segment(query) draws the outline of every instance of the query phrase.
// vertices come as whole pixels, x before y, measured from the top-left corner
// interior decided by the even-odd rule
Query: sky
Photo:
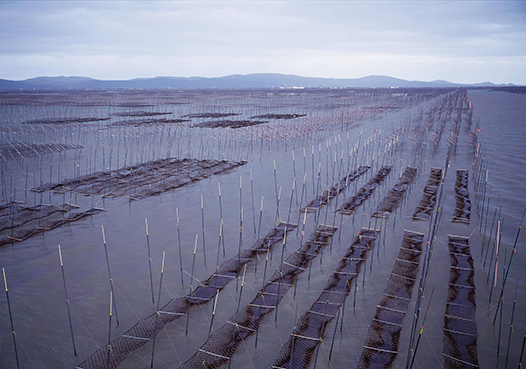
[[[410,80],[431,81],[439,79],[457,83],[493,82],[526,85],[526,1],[250,1],[8,1],[0,0],[0,79],[20,80],[41,76],[81,76],[109,80],[120,80],[161,76],[190,77],[219,77],[234,74],[279,73],[313,77],[356,78],[372,75],[385,75]]]

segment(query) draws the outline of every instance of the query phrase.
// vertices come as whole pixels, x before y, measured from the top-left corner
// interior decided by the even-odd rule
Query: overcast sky
[[[40,76],[83,76],[101,79],[127,79],[161,76],[192,76],[215,77],[228,75],[272,72],[315,77],[356,78],[374,74],[413,80],[431,81],[441,79],[459,83],[485,82],[526,84],[526,1],[242,1],[6,1],[0,0],[0,78],[18,80]]]

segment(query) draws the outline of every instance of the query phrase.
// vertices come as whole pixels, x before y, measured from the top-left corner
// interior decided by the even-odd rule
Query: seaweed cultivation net
[[[454,126],[444,144],[450,147],[454,146],[455,148],[458,140],[458,134],[460,115],[461,109],[457,109],[458,104],[462,105],[462,98],[466,98],[465,92],[455,92],[457,93],[445,95],[440,105],[433,109],[433,113],[437,122],[433,130],[429,134],[429,138],[428,140],[434,144],[433,154],[435,154],[438,149],[446,123],[450,123]],[[457,115],[452,121],[452,115],[454,111],[457,111]]]
[[[375,190],[382,182],[391,171],[392,166],[383,165],[380,169],[374,176],[370,178],[364,186],[360,189],[356,195],[352,197],[341,206],[341,207],[336,211],[346,215],[350,215],[354,212],[357,207],[361,205],[364,201],[368,199]]]
[[[186,314],[190,307],[208,302],[231,281],[237,277],[243,269],[244,265],[251,261],[259,254],[264,253],[274,245],[284,238],[286,233],[296,228],[295,224],[281,222],[263,238],[258,240],[251,248],[242,250],[240,254],[224,262],[209,278],[202,282],[187,296],[172,299],[157,312],[141,320],[130,329],[107,345],[101,347],[77,367],[82,369],[109,368],[115,368],[131,353],[149,342],[157,332],[163,329],[166,324]],[[110,359],[108,366],[108,350]]]
[[[469,238],[449,235],[448,247],[450,256],[450,279],[448,285],[448,292],[444,324],[443,348],[444,368],[455,368],[478,367],[477,350],[477,330],[475,318],[476,302],[474,276],[474,267],[469,245]]]
[[[209,160],[167,158],[143,163],[107,172],[96,172],[58,183],[49,183],[31,190],[38,192],[51,191],[60,193],[76,189],[81,194],[88,196],[94,194],[102,194],[108,197],[115,197],[128,195],[131,199],[135,200],[162,193],[231,169],[247,163],[243,161]]]
[[[216,128],[222,127],[224,128],[228,127],[234,129],[253,126],[262,124],[267,123],[267,121],[251,120],[219,120],[217,121],[213,121],[194,124],[193,123],[192,127]]]
[[[299,319],[288,340],[283,346],[272,368],[307,368],[317,346],[322,340],[327,325],[338,313],[351,289],[351,283],[357,276],[366,259],[366,256],[378,234],[378,230],[362,228],[360,232],[341,260],[318,298],[312,305]]]
[[[411,298],[414,285],[418,276],[420,257],[422,252],[423,234],[409,231],[405,231],[401,247],[383,294],[383,298],[378,305],[363,346],[362,354],[359,361],[358,368],[391,368],[398,352],[400,334],[403,327],[403,323]]]
[[[396,184],[389,192],[380,203],[377,207],[377,209],[372,215],[372,217],[383,218],[388,218],[389,216],[397,206],[398,202],[409,187],[409,186],[413,181],[415,177],[417,172],[417,167],[407,166],[400,178]]]
[[[50,204],[42,204],[31,207],[27,207],[21,206],[15,203],[11,203],[11,208],[9,212],[5,211],[5,210],[0,212],[0,231],[12,228],[18,227],[31,221],[45,218],[58,212],[68,212],[64,206],[60,208]]]
[[[452,220],[454,222],[469,224],[470,220],[471,208],[471,203],[469,198],[468,179],[468,170],[462,170],[458,169],[456,173],[455,194],[455,207]]]
[[[442,168],[431,168],[431,172],[423,191],[423,195],[412,216],[413,220],[421,220],[428,221],[436,204],[439,187],[442,176]]]
[[[146,125],[169,124],[178,124],[191,121],[186,119],[178,119],[158,118],[152,118],[148,119],[132,120],[128,120],[116,121],[108,126],[139,126]]]
[[[306,205],[301,211],[314,212],[320,209],[321,207],[340,193],[343,192],[348,185],[359,177],[367,172],[370,168],[370,166],[359,166],[359,168],[343,177],[340,181],[332,186],[329,190],[325,190],[322,195],[319,196]]]
[[[68,150],[81,149],[85,146],[77,144],[68,144],[54,143],[40,144],[20,142],[5,142],[0,144],[0,160],[4,161],[11,160],[15,160],[33,157],[38,157],[43,155]]]
[[[211,333],[207,340],[189,360],[182,364],[181,368],[190,368],[205,367],[210,369],[218,367],[230,360],[234,352],[242,341],[257,331],[263,317],[275,309],[287,291],[295,283],[297,275],[303,272],[308,265],[328,242],[338,228],[325,225],[320,225],[304,244],[298,250],[293,253],[280,265],[264,287],[257,292],[257,296],[247,305],[238,309],[234,315],[221,327]]]
[[[21,202],[22,204],[25,202],[12,201],[11,202],[1,205],[0,206],[0,217],[2,217],[9,216],[15,212],[19,211],[24,207],[20,206]]]
[[[222,118],[239,115],[238,113],[223,113],[209,112],[207,113],[195,113],[183,115],[182,117],[189,118]]]
[[[24,122],[22,123],[27,124],[50,124],[54,125],[71,124],[80,124],[93,122],[106,121],[112,119],[108,117],[99,118],[97,117],[87,117],[85,118],[77,117],[74,118],[64,118],[52,119],[52,118],[32,120]]]
[[[94,215],[105,210],[98,208],[92,208],[88,210],[83,212],[74,212],[70,213],[68,217],[57,220],[47,220],[42,222],[42,224],[36,227],[25,229],[20,229],[16,231],[13,231],[11,236],[4,236],[0,238],[0,246],[1,246],[15,242],[21,242],[26,240],[33,236],[50,230],[58,227],[62,225],[70,223],[81,219],[88,216]]]

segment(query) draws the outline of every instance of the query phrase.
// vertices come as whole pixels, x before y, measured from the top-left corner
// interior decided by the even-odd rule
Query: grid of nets
[[[100,208],[92,208],[82,212],[72,212],[68,213],[68,216],[58,220],[45,219],[48,217],[41,217],[37,219],[41,220],[40,225],[31,228],[14,230],[14,228],[11,228],[12,231],[10,235],[0,237],[0,246],[17,242],[21,242],[28,239],[33,236],[56,228],[62,225],[70,223],[81,219],[85,217],[94,215],[104,210]],[[54,208],[52,205],[46,205],[41,207],[48,210]],[[60,209],[59,211],[64,211],[64,209]],[[39,208],[40,206],[35,207]]]
[[[257,331],[263,317],[275,309],[285,294],[295,282],[298,275],[305,271],[310,261],[315,258],[336,231],[337,228],[325,225],[319,225],[309,238],[298,250],[294,252],[279,266],[263,288],[258,291],[256,297],[247,305],[238,309],[234,315],[222,326],[211,333],[207,340],[192,357],[182,364],[181,368],[190,368],[205,367],[210,369],[218,367],[230,360],[235,351],[242,341]]]
[[[357,236],[340,261],[317,300],[312,305],[298,320],[288,340],[283,346],[272,368],[307,368],[318,344],[322,341],[324,333],[328,324],[338,313],[351,289],[351,283],[357,276],[366,259],[366,256],[378,234],[378,230],[362,228],[359,236]]]
[[[420,257],[422,252],[423,234],[409,231],[405,231],[403,241],[385,289],[382,300],[378,305],[363,346],[362,354],[359,361],[358,368],[391,368],[398,352],[400,334],[403,327],[403,322],[412,296],[412,292],[418,275]]]
[[[455,207],[452,220],[454,222],[469,224],[470,220],[471,208],[471,203],[469,198],[468,181],[468,170],[462,170],[458,169],[456,173],[455,192]]]
[[[436,154],[443,134],[446,123],[452,123],[452,115],[454,111],[459,111],[457,107],[458,103],[462,106],[462,99],[466,98],[465,92],[459,92],[461,91],[446,95],[442,101],[441,105],[436,108],[434,112],[435,118],[437,122],[434,129],[430,132],[428,141],[432,142],[434,145],[433,154]],[[458,130],[451,130],[450,135],[446,141],[445,144],[449,146],[455,144],[455,148],[458,137]],[[453,122],[454,126],[459,126],[457,122],[459,118],[455,118]]]
[[[31,190],[37,192],[52,191],[60,193],[67,191],[76,190],[81,194],[88,196],[94,194],[102,194],[107,197],[116,197],[128,194],[131,199],[138,199],[159,194],[231,169],[246,163],[233,161],[207,159],[203,160],[186,158],[182,159],[172,158],[166,158],[134,165],[107,172],[95,172],[58,183],[48,183]]]
[[[409,188],[415,177],[417,172],[417,167],[407,166],[401,175],[398,181],[394,187],[393,187],[379,204],[376,210],[372,215],[372,217],[383,218],[387,219],[397,206],[399,201],[403,195]]]
[[[477,330],[475,318],[476,302],[474,276],[474,267],[469,245],[469,238],[450,235],[448,245],[450,257],[450,279],[448,285],[448,291],[446,309],[444,320],[443,352],[444,368],[455,368],[478,367],[477,350]]]
[[[44,144],[40,144],[21,142],[7,142],[9,141],[0,144],[0,160],[4,161],[11,160],[17,160],[27,158],[40,156],[56,152],[59,152],[67,150],[80,149],[84,147],[83,145],[73,144],[50,143]]]
[[[351,173],[349,173],[338,182],[329,189],[324,191],[322,195],[319,196],[306,205],[301,211],[314,212],[321,208],[325,204],[340,193],[344,191],[347,186],[352,182],[367,172],[370,168],[370,166],[358,166],[360,167]]]
[[[336,211],[346,215],[350,215],[355,212],[355,209],[361,205],[364,201],[368,199],[375,190],[382,182],[387,176],[391,172],[392,166],[383,165],[380,169],[374,176],[370,178],[367,182],[358,192],[355,196],[353,196]]]
[[[431,168],[431,172],[423,191],[423,195],[412,216],[412,220],[421,220],[428,221],[436,204],[439,187],[440,182],[442,177],[442,168]]]
[[[209,278],[202,282],[187,296],[172,299],[158,311],[141,320],[120,336],[112,341],[110,346],[106,345],[101,347],[77,367],[82,369],[109,368],[115,368],[131,353],[147,343],[168,323],[185,315],[192,306],[203,304],[209,301],[231,281],[235,279],[241,272],[244,266],[259,254],[264,253],[274,245],[282,240],[287,232],[292,230],[297,226],[294,224],[281,222],[267,234],[264,238],[260,239],[249,249],[242,250],[240,254],[224,262]],[[108,350],[110,354],[108,365]]]

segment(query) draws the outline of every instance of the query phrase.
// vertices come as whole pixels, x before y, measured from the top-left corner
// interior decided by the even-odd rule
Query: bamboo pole
[[[109,369],[110,367],[110,357],[112,348],[111,345],[111,331],[112,311],[112,303],[114,298],[113,293],[114,292],[110,291],[110,297],[109,316],[108,335],[108,340],[107,349],[108,347],[107,354],[107,368]]]
[[[517,278],[516,285],[515,294],[513,303],[511,319],[508,340],[508,344],[506,354],[505,369],[507,369],[509,356],[509,351],[511,343],[511,338],[513,330],[513,325],[515,310],[517,298],[518,283],[518,279]]]
[[[7,282],[6,278],[5,269],[3,268],[2,267],[6,295],[8,308],[10,322],[13,340],[15,356],[17,365],[17,368],[20,369],[18,354],[16,342],[16,335],[13,322],[12,313],[9,297]]]
[[[160,282],[159,287],[157,304],[156,313],[156,318],[154,332],[152,351],[151,364],[151,369],[153,369],[154,361],[154,357],[156,338],[158,324],[158,320],[160,315],[159,309],[160,305],[160,299],[161,295],[162,285],[164,270],[165,255],[165,251],[163,251],[162,263],[160,275]]]
[[[184,286],[183,277],[183,270],[182,257],[181,240],[180,233],[179,220],[179,216],[178,209],[176,206],[176,214],[177,234],[178,239],[179,253],[180,268],[181,278],[181,282]]]
[[[499,302],[497,306],[493,323],[494,324],[496,319],[497,313],[499,309],[500,305],[500,302],[504,292],[504,288],[507,281],[508,276],[511,265],[512,259],[516,252],[516,246],[521,229],[523,220],[526,212],[526,209],[525,209],[521,218],[521,222],[518,229],[514,243],[513,249],[509,260],[507,270],[506,268],[506,273],[503,280],[503,284],[500,297]]]
[[[190,289],[189,296],[187,299],[188,304],[187,307],[187,316],[186,327],[186,331],[185,335],[189,334],[188,333],[189,318],[190,312],[190,295],[192,294],[193,290],[193,278],[195,263],[196,254],[198,238],[198,235],[196,235],[194,247],[193,259],[191,273]]]
[[[149,232],[147,218],[145,218],[146,233],[147,245],[148,256],[149,264],[149,270],[151,286],[151,289],[152,303],[156,302],[154,300],[153,278],[152,273],[152,268],[151,264],[152,262],[150,250],[149,236]]]
[[[74,355],[77,356],[76,348],[75,343],[72,324],[70,310],[70,302],[68,298],[67,290],[66,285],[65,275],[62,256],[60,245],[58,245],[60,263],[61,265],[62,276],[65,294],[67,309],[71,335],[73,348],[74,352]]]
[[[106,241],[104,229],[104,225],[101,225],[103,240],[107,264],[108,274],[109,275],[110,289],[112,293],[113,299],[114,310],[115,310],[116,324],[118,327],[119,323],[115,299],[114,289],[112,275],[111,277],[111,272],[110,267]]]
[[[203,196],[201,193],[201,210],[202,228],[202,232],[203,256],[204,264],[206,267],[206,257],[205,238],[205,230],[204,213],[204,209]]]

